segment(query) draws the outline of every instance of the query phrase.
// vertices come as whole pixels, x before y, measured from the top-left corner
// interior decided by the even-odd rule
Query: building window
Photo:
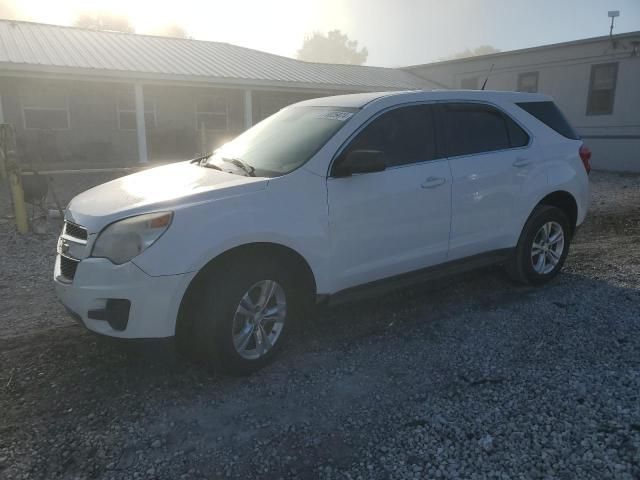
[[[203,95],[196,98],[196,130],[221,131],[228,131],[228,117],[229,109],[227,96],[222,95]]]
[[[539,72],[526,72],[518,75],[518,80],[517,89],[519,92],[538,93],[538,84]]]
[[[258,116],[257,120],[261,121],[276,113],[289,105],[298,101],[285,95],[281,95],[274,93],[268,93],[270,94],[265,94],[260,97],[258,103]]]
[[[609,63],[607,64],[592,65],[591,70],[589,91],[587,105],[587,115],[593,115],[612,114],[613,110],[617,77],[618,63]]]
[[[25,129],[58,130],[70,129],[70,120],[68,100],[68,95],[64,92],[60,90],[52,88],[39,88],[41,89],[25,92],[21,95],[24,123]]]
[[[460,85],[461,89],[470,90],[477,90],[478,88],[478,77],[473,77],[469,78],[465,78],[461,80],[461,84]]]
[[[133,92],[119,92],[117,101],[118,127],[121,130],[137,130],[136,118],[135,97]],[[156,102],[154,98],[144,96],[144,106],[145,128],[148,130],[154,129],[157,123],[156,106]]]

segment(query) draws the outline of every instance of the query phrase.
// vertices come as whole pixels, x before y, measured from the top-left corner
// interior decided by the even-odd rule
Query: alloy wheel
[[[287,309],[287,304],[284,290],[280,284],[272,280],[264,280],[253,284],[243,296],[234,315],[232,335],[234,347],[240,356],[249,360],[256,360],[267,354],[274,346],[280,337],[286,319]]]
[[[534,237],[531,249],[531,260],[533,268],[537,274],[549,274],[559,263],[563,253],[565,245],[564,232],[562,226],[557,222],[551,221],[542,225]]]

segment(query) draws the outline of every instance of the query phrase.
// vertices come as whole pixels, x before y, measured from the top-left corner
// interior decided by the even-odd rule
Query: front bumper
[[[55,292],[65,307],[90,330],[103,335],[124,338],[161,338],[175,335],[176,320],[181,300],[196,272],[177,275],[159,276],[149,276],[133,263],[129,262],[122,265],[114,265],[109,260],[100,258],[86,258],[79,263],[72,282],[65,281],[60,272],[60,255],[57,256],[54,272]],[[102,319],[95,318],[102,316],[98,312],[106,312],[108,305],[113,305],[113,299],[130,303],[128,314],[118,313],[127,316],[124,329],[113,327],[104,315]]]

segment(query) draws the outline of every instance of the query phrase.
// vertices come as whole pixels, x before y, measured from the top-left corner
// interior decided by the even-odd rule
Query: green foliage
[[[354,40],[350,40],[346,34],[342,34],[340,30],[334,30],[329,32],[326,36],[319,32],[314,32],[312,35],[305,38],[302,48],[298,50],[297,58],[301,60],[314,62],[362,65],[366,60],[368,56],[368,51],[365,46],[358,51],[358,42]]]
[[[130,33],[134,33],[135,29],[127,17],[103,12],[85,12],[79,14],[77,18],[73,21],[74,26],[97,30],[106,30]]]
[[[176,23],[170,23],[154,28],[150,33],[154,35],[162,36],[166,37],[183,38],[191,38],[188,33],[186,29],[180,25]]]
[[[464,51],[458,52],[454,54],[447,57],[443,58],[443,60],[459,59],[491,54],[500,52],[500,50],[490,45],[482,45],[473,49],[465,49]]]

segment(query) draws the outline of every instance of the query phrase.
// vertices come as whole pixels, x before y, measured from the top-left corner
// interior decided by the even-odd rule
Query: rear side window
[[[346,149],[345,154],[352,150],[365,149],[378,150],[384,152],[387,165],[391,167],[432,160],[436,158],[435,128],[433,107],[428,105],[415,105],[397,108],[382,114],[368,125],[361,131]]]
[[[447,104],[444,109],[444,136],[449,156],[467,155],[524,146],[528,144],[529,140],[528,134],[512,120],[496,108],[487,105],[469,104]]]
[[[553,101],[541,101],[539,102],[529,102],[517,103],[518,106],[561,135],[570,139],[577,140],[580,138]]]

